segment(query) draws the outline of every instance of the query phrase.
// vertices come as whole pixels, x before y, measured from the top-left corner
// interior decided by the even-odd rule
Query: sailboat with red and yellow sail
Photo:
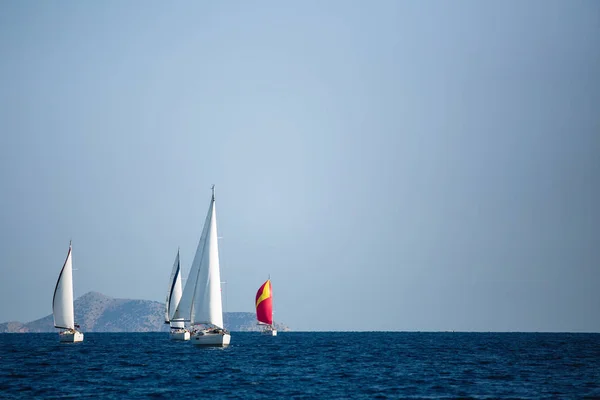
[[[257,291],[255,303],[257,319],[259,325],[265,325],[262,333],[273,336],[277,336],[277,331],[274,326],[273,321],[273,312],[272,289],[270,277]]]

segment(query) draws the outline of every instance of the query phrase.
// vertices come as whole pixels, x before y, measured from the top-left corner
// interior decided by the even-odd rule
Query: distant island
[[[168,324],[164,324],[164,313],[165,307],[164,303],[146,300],[118,299],[109,297],[97,292],[89,292],[74,301],[75,312],[75,320],[80,325],[83,332],[167,332],[169,328]],[[40,319],[26,323],[18,322],[10,322],[0,323],[0,333],[55,332],[52,314]],[[224,312],[224,326],[231,331],[258,331],[262,328],[257,324],[254,312]],[[276,323],[276,328],[280,331],[290,331],[289,327],[281,323]]]

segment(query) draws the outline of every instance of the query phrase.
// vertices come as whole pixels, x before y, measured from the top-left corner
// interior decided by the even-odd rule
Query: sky
[[[209,205],[211,185],[215,183],[224,311],[254,311],[254,294],[270,274],[276,319],[296,330],[489,331],[600,331],[600,4],[596,1],[345,1],[145,1],[6,1],[0,2],[0,321],[30,321],[50,314],[55,283],[72,239],[75,298],[93,290],[112,297],[164,301],[171,269],[179,246],[185,276],[191,264]]]

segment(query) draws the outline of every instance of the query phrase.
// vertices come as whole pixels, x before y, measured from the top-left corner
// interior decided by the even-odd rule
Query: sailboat
[[[181,340],[185,341],[190,339],[190,332],[185,327],[185,323],[183,318],[173,319],[176,308],[182,296],[182,289],[181,272],[179,248],[178,250],[169,281],[169,285],[165,305],[165,323],[170,324],[170,340]]]
[[[73,292],[72,269],[72,247],[70,241],[67,257],[59,275],[56,285],[53,298],[53,310],[54,324],[55,328],[63,329],[59,333],[60,342],[82,342],[84,337],[83,333],[78,331],[79,325],[75,324],[74,317]]]
[[[272,288],[270,278],[258,289],[256,296],[255,303],[257,319],[259,325],[265,325],[262,333],[273,336],[277,336],[277,331],[273,324],[273,313],[272,292]]]
[[[192,329],[191,340],[194,345],[205,346],[225,346],[229,345],[231,337],[228,331],[224,328],[222,307],[221,286],[216,215],[214,186],[213,184],[211,200],[198,246],[180,302],[175,311],[174,318],[182,318],[189,322]]]

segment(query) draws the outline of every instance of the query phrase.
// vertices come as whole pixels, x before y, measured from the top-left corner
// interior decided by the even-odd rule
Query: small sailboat
[[[225,346],[229,345],[231,337],[228,331],[224,328],[222,307],[221,286],[215,201],[214,186],[213,184],[211,200],[198,246],[182,296],[173,318],[184,318],[185,321],[189,321],[192,328],[191,340],[194,345],[205,346]]]
[[[53,298],[53,310],[54,324],[55,328],[63,329],[59,333],[60,342],[82,342],[84,337],[83,333],[78,331],[79,325],[75,324],[74,317],[72,268],[72,247],[70,241],[67,257],[59,275],[56,285]]]
[[[181,340],[185,341],[190,339],[190,332],[185,327],[185,323],[183,318],[173,318],[176,308],[179,303],[182,296],[182,289],[181,272],[179,248],[178,250],[169,281],[169,285],[165,305],[165,323],[170,324],[170,340]]]
[[[277,336],[277,331],[273,324],[273,313],[272,292],[272,288],[270,278],[258,289],[256,296],[255,303],[257,319],[259,325],[265,325],[262,334]]]

